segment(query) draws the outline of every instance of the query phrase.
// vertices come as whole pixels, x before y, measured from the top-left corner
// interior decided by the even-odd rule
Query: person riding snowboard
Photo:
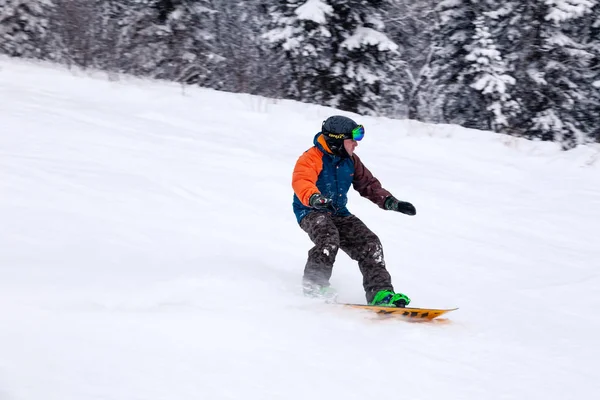
[[[321,130],[314,138],[314,146],[302,154],[297,161],[293,172],[292,185],[294,192],[293,210],[300,226],[309,236],[314,246],[309,252],[303,275],[303,293],[308,296],[330,298],[335,297],[335,292],[330,286],[329,282],[337,253],[340,248],[358,263],[368,304],[395,307],[403,307],[411,303],[407,295],[394,292],[390,275],[386,268],[381,241],[377,236],[358,218],[347,210],[347,193],[351,185],[364,197],[376,204],[382,209],[400,212],[411,216],[416,214],[416,208],[410,203],[398,200],[387,191],[365,166],[354,151],[365,132],[364,127],[346,116],[334,115],[324,121]]]

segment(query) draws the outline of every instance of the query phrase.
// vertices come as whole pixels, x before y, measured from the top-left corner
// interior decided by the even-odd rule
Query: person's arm
[[[356,154],[352,154],[352,158],[354,162],[354,170],[355,168],[353,183],[354,189],[358,191],[360,195],[370,200],[381,208],[385,208],[384,205],[387,198],[392,196],[390,192],[383,188],[379,180],[373,176],[373,174],[369,171]]]
[[[354,188],[359,192],[361,196],[367,198],[376,204],[382,209],[395,211],[410,215],[416,215],[416,208],[410,203],[396,199],[390,192],[383,188],[381,184],[365,166],[357,155],[354,153],[352,157],[355,165],[355,173],[353,183]]]
[[[306,206],[310,206],[309,200],[312,195],[320,193],[316,185],[319,175],[323,167],[322,156],[320,152],[317,148],[313,147],[300,156],[296,163],[292,177],[292,185],[294,192],[301,202]]]

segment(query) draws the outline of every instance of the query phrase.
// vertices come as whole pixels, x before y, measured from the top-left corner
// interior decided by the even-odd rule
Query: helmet
[[[354,121],[347,117],[339,115],[335,115],[328,118],[323,122],[322,127],[322,132],[325,136],[330,138],[339,140],[348,139],[352,139],[352,130],[356,128],[359,125]]]
[[[344,144],[344,139],[350,139],[353,137],[352,130],[359,126],[355,121],[347,117],[339,115],[335,115],[326,119],[323,123],[321,132],[329,148],[333,154],[345,158],[349,157],[349,155],[345,149]]]

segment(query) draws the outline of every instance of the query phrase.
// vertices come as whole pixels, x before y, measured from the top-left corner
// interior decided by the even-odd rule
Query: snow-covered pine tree
[[[521,106],[516,125],[524,136],[559,142],[564,149],[569,149],[586,140],[587,132],[585,121],[589,119],[590,108],[586,98],[589,94],[589,68],[594,56],[586,49],[575,27],[579,25],[585,16],[590,14],[597,0],[538,0],[530,2],[513,1],[512,16],[511,22],[519,33],[507,39],[511,54],[507,56],[514,65],[518,94]]]
[[[51,17],[50,28],[52,32],[52,47],[54,51],[53,60],[69,65],[76,65],[82,67],[97,67],[96,61],[102,57],[102,50],[99,46],[102,33],[101,20],[99,5],[99,0],[92,0],[84,2],[69,0],[54,0],[56,5]]]
[[[272,26],[265,36],[272,45],[273,51],[283,51],[289,64],[286,97],[332,106],[359,113],[375,113],[396,95],[397,70],[401,64],[396,45],[386,35],[382,16],[390,2],[386,0],[281,0],[271,8]]]
[[[401,58],[398,47],[386,34],[386,29],[383,20],[390,2],[383,0],[340,0],[331,2],[334,11],[332,17],[334,43],[339,45],[336,50],[331,71],[331,78],[326,83],[326,87],[331,96],[336,99],[334,104],[339,108],[364,114],[383,114],[398,110],[398,104],[404,101],[404,96],[408,82],[405,72],[406,64]]]
[[[585,119],[586,131],[590,139],[595,141],[600,142],[600,110],[600,1],[597,1],[590,13],[584,16],[581,21],[573,26],[578,29],[578,34],[585,46],[586,51],[591,55],[588,70],[585,74],[587,77],[589,95],[587,99],[587,115],[579,118]]]
[[[430,115],[430,104],[424,90],[428,82],[430,71],[430,59],[433,51],[432,40],[434,22],[436,18],[434,10],[438,0],[423,0],[416,2],[412,0],[393,0],[385,19],[386,31],[391,40],[398,45],[400,54],[405,63],[401,70],[404,76],[397,80],[398,89],[402,92],[405,98],[401,105],[406,110],[401,117],[427,121],[432,119]],[[396,116],[396,111],[392,114]]]
[[[269,29],[263,36],[273,52],[283,54],[287,66],[279,76],[282,86],[283,96],[291,99],[322,104],[330,104],[331,97],[324,89],[324,85],[329,76],[334,54],[334,48],[332,40],[332,19],[333,9],[327,0],[278,0],[269,9],[270,16]]]
[[[487,120],[487,126],[497,132],[505,132],[510,129],[519,106],[516,100],[512,98],[511,93],[516,81],[509,71],[509,69],[498,48],[495,40],[490,32],[491,20],[493,15],[483,12],[475,20],[475,31],[474,42],[467,46],[469,53],[465,56],[465,60],[469,65],[463,75],[463,80],[479,93],[486,112],[481,114],[481,120]]]
[[[211,81],[206,84],[214,88],[229,91],[276,96],[280,93],[270,90],[275,86],[272,78],[277,71],[276,58],[272,57],[261,37],[268,19],[266,11],[266,6],[264,0],[249,0],[242,2],[229,2],[217,0],[211,0],[210,7],[215,11],[211,16],[211,30],[215,37],[214,52],[219,63],[215,63]]]
[[[441,122],[453,123],[472,128],[485,129],[490,128],[487,110],[481,92],[472,87],[473,81],[467,74],[472,67],[472,63],[465,58],[476,45],[476,27],[475,22],[484,10],[483,3],[476,0],[444,0],[438,4],[436,10],[439,17],[433,36],[434,52],[431,62],[431,79],[428,87],[432,103],[437,102],[441,108],[440,113]],[[434,95],[443,97],[437,99]]]
[[[209,61],[213,37],[205,27],[207,17],[212,11],[206,6],[208,0],[132,0],[135,7],[130,10],[125,17],[126,25],[129,32],[130,41],[124,55],[129,72],[140,75],[189,83],[203,83],[210,74]]]
[[[95,60],[95,65],[99,68],[116,72],[123,72],[127,71],[127,65],[123,63],[126,49],[128,49],[131,38],[129,27],[126,23],[129,20],[128,15],[133,8],[132,0],[96,0],[99,33],[96,37],[96,46],[98,50],[98,59]]]
[[[140,76],[158,77],[163,73],[158,69],[169,57],[169,51],[167,43],[167,36],[171,34],[170,30],[164,24],[166,17],[161,17],[172,11],[167,8],[172,3],[161,0],[131,0],[130,5],[122,16],[124,32],[122,35],[128,39],[123,52],[123,59],[121,64],[124,72]]]
[[[597,93],[591,84],[595,61],[591,15],[596,22],[598,7],[598,0],[538,0],[525,2],[517,0],[496,1],[446,0],[438,6],[440,21],[435,37],[436,50],[432,64],[436,79],[435,86],[444,88],[443,121],[476,128],[504,130],[513,134],[559,142],[565,150],[585,141],[587,136],[594,136],[598,111]],[[510,93],[498,90],[492,95],[490,88],[510,88]],[[502,118],[508,114],[513,118]]]
[[[593,121],[600,121],[600,2],[598,2],[592,10],[592,16],[596,16],[591,21],[592,30],[591,28],[588,45],[589,51],[594,55],[590,65],[590,76],[592,96],[594,102],[592,108],[591,117]],[[590,133],[591,137],[598,142],[600,142],[600,123],[595,123],[593,128]]]
[[[49,17],[54,6],[54,0],[0,0],[0,53],[15,57],[20,57],[41,59],[45,59],[49,58],[49,50],[47,46],[48,40],[47,33],[49,22]]]
[[[215,56],[215,37],[213,28],[211,24],[211,15],[215,12],[211,7],[211,0],[181,0],[173,3],[174,7],[173,11],[166,16],[165,23],[171,33],[168,37],[168,47],[171,51],[169,60],[165,65],[167,72],[165,77],[181,83],[206,85],[213,73],[215,64],[218,60]]]

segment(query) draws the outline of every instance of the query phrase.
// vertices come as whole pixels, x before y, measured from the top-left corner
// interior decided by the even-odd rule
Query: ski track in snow
[[[324,118],[340,111],[312,105],[218,92],[130,78],[110,82],[100,73],[71,72],[52,66],[1,58],[0,63],[0,400],[163,399],[364,399],[368,398],[441,399],[592,399],[600,390],[598,375],[600,320],[595,311],[600,305],[599,249],[595,236],[600,218],[599,146],[582,146],[565,154],[552,145],[450,126],[350,115],[366,125],[367,135],[356,150],[368,167],[395,196],[414,203],[419,213],[414,217],[384,211],[351,191],[349,206],[382,240],[385,258],[397,290],[408,293],[416,307],[460,307],[443,322],[430,324],[405,323],[303,299],[299,284],[310,242],[292,214],[291,174],[295,161],[310,145]],[[340,251],[332,280],[343,302],[364,303],[359,267]]]

